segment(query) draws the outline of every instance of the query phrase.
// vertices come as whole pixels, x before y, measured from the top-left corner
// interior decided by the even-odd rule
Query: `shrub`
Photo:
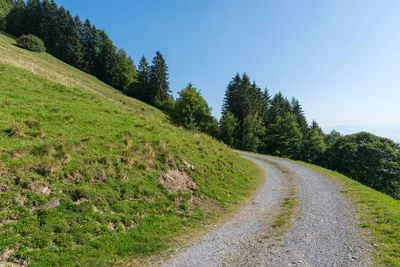
[[[23,35],[18,38],[17,41],[18,46],[25,49],[36,52],[44,52],[46,49],[42,40],[36,36],[31,34],[27,34],[29,35]]]

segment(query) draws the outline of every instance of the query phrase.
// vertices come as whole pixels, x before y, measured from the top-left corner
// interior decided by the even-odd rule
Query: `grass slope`
[[[92,77],[65,64],[46,54],[37,54],[14,47],[12,37],[0,34],[0,260],[26,262],[33,266],[86,265],[127,265],[145,256],[163,251],[185,229],[189,231],[230,207],[254,190],[260,181],[261,173],[252,163],[243,159],[222,144],[203,134],[197,134],[172,126],[160,111],[136,100],[126,97]],[[182,185],[171,182],[179,179],[183,179]]]

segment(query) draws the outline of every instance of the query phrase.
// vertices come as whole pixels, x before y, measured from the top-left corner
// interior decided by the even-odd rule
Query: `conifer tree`
[[[261,113],[260,115],[262,116],[264,126],[267,126],[268,122],[268,112],[271,100],[269,93],[267,88],[265,88],[262,94],[262,98]]]
[[[123,49],[119,49],[117,52],[117,76],[118,74],[116,88],[121,90],[122,91],[127,94],[129,93],[129,89],[132,83],[135,83],[137,74],[136,72],[136,68],[133,61],[131,57],[128,57],[126,51]]]
[[[65,50],[63,56],[63,60],[69,64],[75,67],[80,68],[82,64],[82,60],[83,56],[82,51],[82,46],[81,39],[79,33],[79,29],[74,19],[68,10],[65,14],[65,20],[66,25],[64,29],[65,29],[63,36],[63,42]]]
[[[18,37],[23,33],[25,25],[26,17],[27,10],[25,2],[22,0],[17,0],[13,8],[10,12],[6,17],[6,31],[11,34],[17,37]]]
[[[150,84],[149,88],[150,96],[149,103],[158,107],[162,106],[164,102],[168,101],[171,97],[170,92],[168,78],[168,68],[166,64],[162,54],[157,50],[155,57],[153,58],[152,65],[150,68]]]
[[[5,30],[6,24],[6,17],[13,8],[15,4],[13,0],[0,0],[0,31]]]
[[[314,120],[313,120],[311,124],[310,129],[314,129],[318,131],[321,135],[325,135],[324,134],[321,128],[318,123]]]
[[[33,34],[39,37],[40,38],[42,38],[41,33],[41,29],[42,13],[41,4],[40,0],[28,0],[27,2],[27,6],[26,19],[23,31],[24,34]]]
[[[40,37],[45,44],[47,52],[53,54],[55,50],[55,45],[57,42],[57,35],[58,37],[57,30],[57,6],[53,0],[50,2],[47,0],[42,1],[42,10],[43,14],[42,19],[40,23]]]
[[[297,122],[302,133],[304,135],[306,134],[308,130],[308,126],[306,118],[304,114],[304,112],[298,100],[294,98],[292,98],[291,103],[291,112],[296,116],[297,120]]]
[[[140,61],[137,72],[137,82],[131,84],[129,91],[129,95],[147,103],[149,103],[151,98],[150,91],[150,68],[144,55],[143,55]]]
[[[116,48],[103,30],[98,30],[98,41],[99,53],[98,72],[97,72],[99,79],[114,87],[118,86],[118,82],[117,78],[118,74],[118,60],[116,50]]]
[[[286,113],[291,111],[290,103],[289,103],[288,99],[283,96],[281,92],[275,94],[271,101],[269,112],[269,121],[268,119],[269,124],[272,124],[277,122],[278,117],[284,117]]]
[[[83,60],[82,69],[86,72],[93,75],[97,75],[97,67],[99,50],[97,46],[97,31],[95,27],[91,25],[90,19],[86,19],[84,23],[81,35],[83,56]]]

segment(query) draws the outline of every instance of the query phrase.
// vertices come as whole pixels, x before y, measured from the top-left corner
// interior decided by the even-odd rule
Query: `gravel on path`
[[[351,204],[340,191],[339,187],[323,176],[304,166],[285,160],[267,156],[261,156],[243,152],[239,152],[243,156],[259,164],[264,170],[266,174],[266,181],[251,201],[230,218],[221,226],[206,234],[201,238],[180,251],[169,260],[161,265],[166,266],[313,266],[366,266],[371,265],[370,250],[370,243],[359,226],[358,218]],[[291,219],[291,224],[280,236],[268,235],[273,230],[271,225],[280,209],[280,202],[288,195],[288,186],[295,186],[298,204],[297,212]]]

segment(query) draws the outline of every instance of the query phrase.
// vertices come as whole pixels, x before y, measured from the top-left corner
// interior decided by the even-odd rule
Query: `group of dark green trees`
[[[7,32],[18,37],[24,34],[32,34],[38,37],[44,42],[47,52],[65,62],[79,69],[95,76],[104,82],[128,95],[136,97],[146,102],[159,107],[167,106],[171,99],[167,80],[168,76],[165,60],[160,52],[156,53],[151,66],[148,66],[146,59],[142,58],[138,72],[131,57],[129,57],[124,49],[118,49],[104,31],[97,29],[87,18],[83,23],[78,16],[73,17],[64,7],[58,7],[54,0],[30,0],[26,2],[22,0],[13,1],[7,0],[0,0],[1,5],[6,7],[0,9],[8,14],[3,16],[3,23]]]
[[[289,158],[316,164],[338,171],[366,185],[400,199],[400,145],[388,139],[379,137],[365,132],[344,136],[335,131],[325,135],[315,120],[308,124],[302,108],[298,100],[292,97],[291,102],[279,92],[271,98],[267,90],[262,91],[245,73],[241,77],[238,73],[229,84],[226,90],[223,106],[222,117],[219,123],[219,138],[227,144],[240,149]]]
[[[254,82],[245,74],[241,75],[237,74],[229,84],[226,90],[222,113],[222,117],[220,121],[220,138],[227,144],[240,149],[262,153],[298,159],[310,162],[314,162],[326,150],[326,144],[324,138],[324,134],[318,125],[314,120],[309,126],[301,106],[298,100],[293,97],[290,101],[280,93],[270,96],[267,89],[263,90]]]
[[[378,137],[366,132],[346,136],[334,131],[328,134],[323,133],[316,121],[308,123],[298,99],[293,98],[289,100],[280,93],[270,96],[267,89],[263,90],[245,74],[234,76],[227,87],[223,104],[222,116],[219,122],[211,114],[211,110],[198,89],[191,84],[179,92],[179,96],[175,101],[171,94],[168,81],[168,68],[162,54],[157,51],[150,65],[143,55],[137,68],[132,60],[123,49],[118,49],[103,30],[99,30],[86,19],[83,23],[78,16],[72,17],[69,11],[57,6],[54,0],[15,0],[0,0],[0,30],[5,29],[17,37],[23,34],[33,34],[42,39],[49,53],[71,65],[97,77],[108,84],[128,95],[160,108],[167,112],[173,122],[192,130],[205,132],[233,147],[245,150],[291,158],[320,165],[340,172],[396,198],[400,198],[400,145],[388,139]]]
[[[5,30],[6,22],[6,17],[8,13],[13,7],[13,0],[0,0],[0,31],[3,30]]]

